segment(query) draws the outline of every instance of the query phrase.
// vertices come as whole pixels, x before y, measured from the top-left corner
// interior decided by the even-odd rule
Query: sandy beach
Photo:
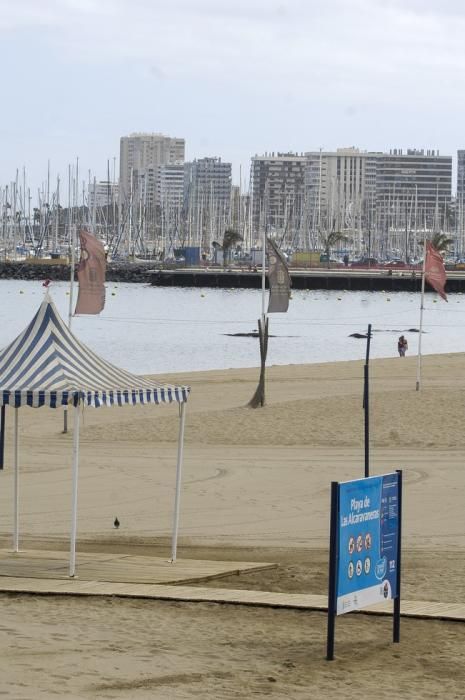
[[[401,645],[391,645],[391,619],[357,614],[337,619],[336,661],[325,662],[325,614],[224,605],[0,595],[0,691],[6,698],[254,698],[360,698],[465,698],[465,624],[403,619]],[[327,583],[330,482],[363,477],[362,361],[313,365],[274,366],[267,369],[267,406],[256,411],[246,407],[258,380],[258,369],[200,372],[163,378],[192,386],[187,414],[179,557],[277,562],[277,569],[220,579],[212,586],[325,594]],[[425,356],[421,392],[415,392],[415,357],[371,361],[371,474],[402,468],[404,472],[404,564],[402,590],[405,599],[463,603],[465,596],[464,434],[462,420],[465,410],[465,357],[460,354]],[[88,551],[123,551],[168,556],[173,504],[178,422],[177,406],[84,410],[80,455],[78,553]],[[71,434],[63,435],[60,411],[24,409],[20,411],[21,546],[32,548],[67,549],[71,503]],[[12,419],[8,410],[6,468],[0,476],[0,546],[10,548],[12,524]],[[122,522],[118,531],[112,527],[115,515]]]

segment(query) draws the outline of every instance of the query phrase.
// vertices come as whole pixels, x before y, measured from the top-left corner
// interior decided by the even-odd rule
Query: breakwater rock
[[[40,261],[32,263],[28,261],[14,262],[5,261],[7,262],[0,262],[0,279],[44,280],[49,279],[53,281],[66,281],[70,279],[70,268],[68,264],[57,264],[53,261],[49,262]],[[116,282],[124,282],[141,283],[150,281],[148,271],[154,264],[134,263],[122,263],[112,262],[107,265],[106,280]]]

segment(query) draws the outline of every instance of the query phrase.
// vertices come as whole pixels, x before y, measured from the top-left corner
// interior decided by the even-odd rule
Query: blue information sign
[[[338,502],[337,553],[336,614],[341,614],[362,608],[381,601],[397,597],[398,536],[399,530],[399,478],[397,472],[338,484],[339,494]]]

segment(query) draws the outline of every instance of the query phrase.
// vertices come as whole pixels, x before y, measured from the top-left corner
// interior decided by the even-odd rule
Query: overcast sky
[[[236,182],[240,169],[248,174],[251,156],[269,151],[305,151],[354,145],[366,150],[386,150],[397,147],[439,148],[440,152],[455,155],[457,148],[465,148],[465,2],[455,0],[0,0],[0,186],[14,179],[16,169],[26,167],[30,181],[37,186],[46,176],[48,158],[51,162],[52,177],[67,176],[68,164],[79,157],[83,175],[89,168],[98,179],[106,178],[107,158],[118,167],[120,136],[136,131],[160,132],[186,139],[186,158],[217,155],[233,163]]]

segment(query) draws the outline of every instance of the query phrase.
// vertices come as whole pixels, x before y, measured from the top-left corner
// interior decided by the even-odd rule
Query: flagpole
[[[73,224],[71,232],[71,250],[70,273],[70,280],[69,301],[68,324],[68,328],[71,329],[72,320],[73,312],[73,302],[74,284],[75,262],[75,247],[76,241],[75,232],[75,227]]]
[[[262,315],[262,323],[264,326],[265,320],[265,311],[266,277],[266,228],[265,226],[263,231],[262,254]]]
[[[416,388],[416,391],[419,391],[421,382],[421,357],[422,359],[421,351],[422,337],[423,321],[424,301],[425,281],[426,259],[426,236],[424,240],[423,261],[421,291],[420,319],[419,332],[418,352],[417,363]]]
[[[74,273],[75,271],[75,225],[72,224],[70,232],[71,242],[70,271],[69,305],[68,318],[68,328],[71,329],[73,310]],[[65,435],[68,431],[68,410],[66,404],[64,407],[63,420],[63,432]]]

